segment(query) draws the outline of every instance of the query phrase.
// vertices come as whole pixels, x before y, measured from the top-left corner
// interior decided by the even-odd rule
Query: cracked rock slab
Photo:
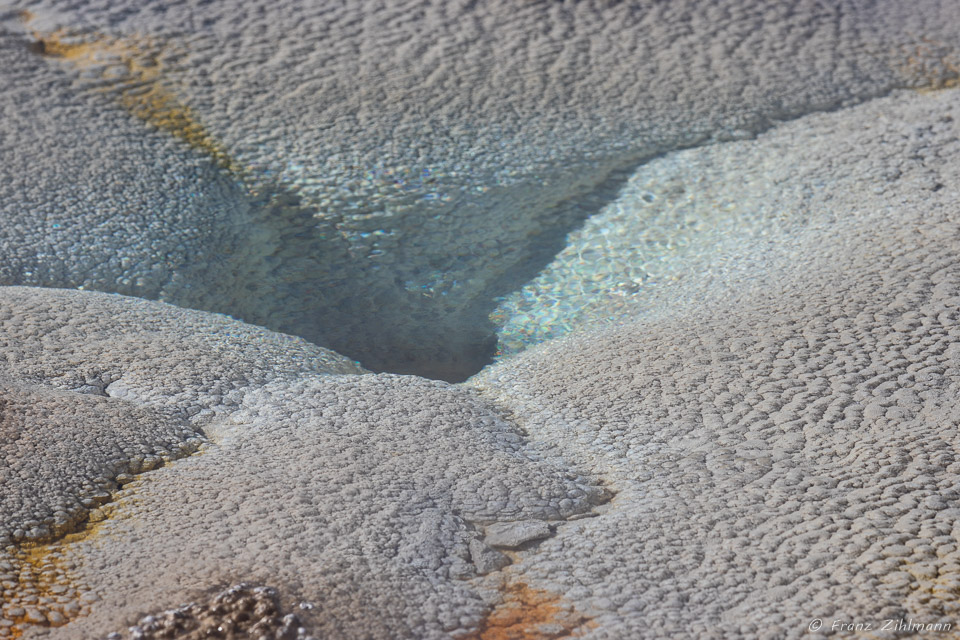
[[[469,548],[470,556],[478,575],[485,575],[501,569],[509,565],[512,562],[508,556],[492,548],[478,539],[474,539],[469,541]]]
[[[542,521],[518,521],[516,522],[505,522],[492,524],[486,528],[485,542],[492,547],[503,549],[517,549],[530,542],[546,539],[554,532],[549,523]]]

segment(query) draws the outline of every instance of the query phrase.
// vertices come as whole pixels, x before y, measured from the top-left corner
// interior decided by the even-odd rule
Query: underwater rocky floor
[[[954,633],[960,620],[960,437],[960,136],[960,15],[947,0],[640,2],[183,2],[171,5],[40,0],[0,8],[0,419],[0,638],[500,638],[814,637],[868,633]]]

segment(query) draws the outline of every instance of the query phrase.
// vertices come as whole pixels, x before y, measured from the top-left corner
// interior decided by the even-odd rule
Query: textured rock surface
[[[146,601],[169,607],[211,584],[235,582],[242,576],[318,606],[297,614],[320,637],[435,637],[479,624],[487,605],[466,579],[476,575],[468,543],[482,536],[477,527],[493,520],[562,519],[602,502],[604,495],[592,483],[550,463],[531,460],[520,435],[474,398],[443,383],[383,375],[308,379],[298,384],[281,383],[250,394],[225,427],[209,427],[217,443],[206,452],[150,474],[149,481],[131,485],[130,500],[120,497],[117,510],[125,516],[100,523],[97,535],[73,545],[67,556],[77,562],[76,583],[90,588],[99,598],[97,609],[62,630],[66,638],[137,616]]]
[[[68,390],[130,400],[142,404],[171,409],[201,422],[215,410],[236,407],[244,390],[278,379],[292,380],[306,373],[325,374],[361,373],[365,370],[339,355],[296,338],[238,322],[224,316],[182,309],[171,305],[100,293],[16,287],[0,288],[0,362],[6,362],[7,371],[21,380],[36,382]]]
[[[0,378],[0,566],[0,628],[12,624],[62,624],[82,613],[85,603],[71,581],[70,566],[53,560],[52,555],[36,551],[48,543],[83,528],[89,519],[96,519],[121,482],[196,450],[203,438],[196,428],[164,412],[139,407],[129,402],[81,393],[26,386]]]
[[[279,605],[276,591],[267,587],[255,587],[245,584],[239,584],[217,594],[204,603],[194,603],[141,618],[136,625],[129,628],[126,633],[114,632],[107,636],[107,640],[202,640],[210,638],[222,638],[259,640],[264,637],[273,640],[313,640],[294,613],[283,614]]]
[[[9,126],[52,141],[47,148],[15,143],[17,165],[43,167],[29,208],[51,212],[21,224],[19,244],[57,245],[29,278],[23,269],[3,277],[6,284],[74,285],[79,273],[95,272],[88,285],[223,312],[329,346],[374,368],[457,379],[473,372],[493,350],[492,327],[486,319],[495,298],[531,277],[561,246],[564,233],[603,205],[626,171],[652,154],[709,140],[751,135],[779,120],[872,98],[899,86],[937,86],[956,80],[957,25],[951,0],[825,3],[808,0],[785,2],[704,1],[615,3],[413,2],[270,3],[186,2],[162,11],[133,2],[49,2],[13,3],[32,12],[24,26],[12,11],[7,23],[10,85],[51,84],[51,91],[8,98]],[[196,154],[154,148],[170,133],[233,170],[257,195],[248,195],[229,178],[204,180],[198,194]],[[81,170],[98,183],[115,186],[86,196],[93,206],[74,205],[61,177]],[[60,141],[76,137],[62,105],[98,113],[81,124],[87,133],[66,152]],[[160,176],[134,176],[132,189],[121,188],[114,175],[153,165],[155,156],[170,165]],[[137,123],[120,113],[123,107],[155,129],[138,156],[129,132]],[[60,257],[93,245],[96,268]],[[156,204],[158,187],[178,177],[170,199]],[[116,170],[83,160],[103,156],[119,158]],[[144,218],[146,208],[168,211],[159,220]],[[204,219],[194,214],[206,204],[219,214]],[[26,50],[39,37],[46,58]],[[115,213],[137,209],[124,227]]]
[[[217,283],[217,297],[233,295],[244,287],[244,261],[228,261],[240,248],[239,232],[253,205],[235,180],[223,174],[203,153],[190,149],[163,131],[151,130],[119,108],[111,95],[77,88],[75,79],[30,49],[35,41],[15,12],[0,9],[0,82],[5,88],[0,102],[3,124],[0,134],[0,213],[4,222],[0,228],[0,282],[4,284],[95,289],[143,297],[175,299],[185,306],[211,306],[203,283]]]
[[[673,166],[675,180],[710,194],[737,199],[742,172],[763,171],[771,186],[764,206],[809,210],[817,224],[781,243],[740,237],[732,252],[692,261],[690,281],[658,292],[659,308],[641,320],[594,332],[580,332],[529,350],[479,375],[475,383],[510,409],[530,436],[605,478],[618,494],[602,516],[565,525],[510,571],[530,585],[566,595],[598,624],[586,637],[730,637],[806,637],[811,620],[822,619],[828,632],[835,621],[874,623],[903,618],[927,624],[957,623],[960,468],[956,465],[960,331],[960,280],[957,178],[960,174],[957,92],[930,95],[905,94],[834,114],[807,117],[753,141],[687,152]]]
[[[165,11],[107,3],[33,2],[31,14],[4,13],[0,73],[13,89],[3,95],[2,241],[6,281],[110,288],[225,311],[337,345],[347,336],[380,362],[464,372],[450,344],[484,351],[483,331],[464,318],[483,309],[514,264],[558,244],[561,232],[617,196],[615,188],[649,153],[706,141],[747,138],[778,120],[828,108],[759,137],[669,155],[636,172],[613,209],[592,220],[527,292],[533,318],[572,291],[589,305],[565,336],[505,360],[462,387],[405,376],[367,374],[334,352],[228,318],[115,295],[0,287],[0,589],[0,637],[97,638],[193,600],[201,630],[234,623],[237,607],[205,608],[211,594],[246,580],[278,589],[278,606],[320,637],[614,637],[799,637],[812,621],[880,624],[887,618],[957,625],[960,588],[957,434],[960,317],[958,93],[905,93],[850,106],[900,86],[956,83],[954,4],[921,2],[605,3],[321,5],[189,4]],[[606,293],[642,273],[636,253],[638,208],[651,204],[669,221],[706,225],[710,235],[693,234],[664,281],[629,303]],[[45,86],[45,105],[26,80]],[[271,626],[294,627],[267,611]]]
[[[487,605],[467,579],[478,574],[469,550],[488,522],[539,519],[558,520],[587,511],[607,499],[603,489],[553,462],[538,460],[518,431],[468,391],[412,377],[328,374],[362,370],[326,350],[219,316],[114,295],[26,288],[0,288],[0,352],[16,382],[10,382],[3,401],[4,459],[3,523],[7,529],[2,560],[18,578],[5,588],[5,621],[59,626],[85,612],[61,631],[66,638],[100,634],[142,618],[145,602],[156,608],[175,606],[216,586],[250,579],[323,606],[300,614],[319,634],[384,637],[433,636],[478,625]],[[120,496],[86,533],[35,551],[8,544],[59,537],[81,525],[87,498],[102,502]],[[164,451],[196,440],[199,427],[212,440],[199,455],[157,469]],[[49,588],[40,578],[46,565],[59,577]],[[491,571],[496,559],[476,558],[481,571]],[[149,482],[137,482],[131,474],[152,469]]]
[[[0,500],[4,515],[0,530],[0,540],[42,540],[72,530],[85,513],[84,501],[101,504],[119,476],[151,469],[170,459],[195,450],[201,439],[202,427],[216,411],[237,405],[245,389],[277,379],[292,379],[306,373],[359,373],[363,369],[333,353],[297,339],[239,323],[228,318],[115,295],[17,287],[0,288],[0,361],[11,380],[0,379],[2,387],[2,474],[5,489]]]
[[[0,484],[4,489],[0,496],[0,542],[48,541],[75,530],[93,509],[108,501],[111,492],[117,488],[116,478],[155,468],[172,459],[193,452],[203,439],[196,429],[159,412],[138,407],[128,402],[85,394],[26,387],[0,380]]]
[[[206,439],[202,429],[215,416],[236,407],[249,387],[310,374],[358,373],[364,371],[349,360],[299,339],[243,324],[229,318],[116,295],[19,287],[0,287],[0,473],[0,560],[1,622],[60,626],[85,611],[92,593],[76,585],[72,561],[62,558],[59,543],[49,544],[108,516],[102,505],[110,501],[120,485],[196,450]]]
[[[773,133],[760,135],[761,144],[743,141],[670,154],[647,163],[632,175],[615,200],[568,237],[568,244],[534,280],[508,297],[497,311],[501,323],[500,348],[505,356],[552,338],[606,324],[628,321],[642,314],[674,313],[680,295],[687,295],[687,303],[716,295],[716,283],[725,284],[724,270],[790,265],[785,251],[774,252],[779,262],[770,266],[771,247],[796,251],[802,239],[868,215],[881,206],[897,217],[895,196],[934,194],[950,184],[952,176],[947,168],[957,150],[950,138],[954,129],[950,93],[929,95],[931,113],[914,120],[882,101],[864,111],[864,120],[854,121],[848,116],[784,123]],[[837,146],[836,158],[823,152],[830,144]]]
[[[5,373],[0,380],[0,474],[4,488],[1,499],[0,543],[49,540],[73,531],[85,520],[89,511],[106,501],[118,482],[195,450],[203,439],[202,428],[215,413],[236,406],[246,389],[272,380],[291,379],[307,373],[357,373],[363,370],[341,356],[298,339],[247,325],[224,317],[116,295],[19,287],[0,288],[0,359]]]
[[[547,522],[539,521],[518,521],[520,522],[496,523],[487,527],[485,543],[493,547],[508,549],[517,549],[530,542],[541,540],[550,536],[553,531]]]

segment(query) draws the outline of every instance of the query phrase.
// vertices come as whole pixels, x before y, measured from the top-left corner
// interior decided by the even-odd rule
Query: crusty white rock
[[[217,442],[204,453],[151,473],[117,504],[119,517],[102,523],[93,539],[73,545],[67,557],[77,563],[76,582],[99,596],[97,607],[53,637],[110,630],[134,621],[146,608],[172,607],[216,585],[244,580],[275,586],[286,597],[316,605],[297,614],[318,637],[441,637],[477,626],[488,606],[467,580],[476,575],[469,543],[482,538],[482,525],[495,520],[559,519],[587,510],[604,500],[604,491],[552,463],[531,460],[521,435],[470,394],[441,383],[406,377],[380,375],[305,379],[297,384],[281,383],[249,394],[226,426],[210,429]]]
[[[36,265],[46,285],[96,272],[90,286],[107,287],[117,268],[147,295],[225,311],[338,344],[348,336],[376,361],[462,375],[462,362],[433,338],[462,330],[452,343],[483,349],[482,331],[462,320],[496,294],[512,264],[552,245],[572,223],[597,209],[621,174],[652,153],[705,141],[748,137],[777,120],[820,109],[845,108],[783,125],[757,141],[723,143],[650,165],[677,184],[703,184],[707,199],[760,207],[759,225],[709,250],[690,250],[683,285],[651,289],[647,315],[598,332],[581,328],[484,371],[470,388],[400,376],[362,374],[360,367],[331,351],[218,316],[105,294],[0,288],[0,361],[4,362],[1,428],[17,437],[0,451],[12,461],[0,503],[2,618],[34,637],[95,637],[245,581],[273,586],[320,637],[439,637],[482,628],[497,585],[555,593],[594,622],[578,630],[587,637],[806,636],[809,624],[909,618],[929,624],[957,622],[960,469],[955,462],[960,299],[957,93],[906,94],[849,107],[899,86],[948,83],[958,26],[952,2],[849,2],[834,8],[800,0],[792,3],[564,3],[523,7],[504,3],[369,6],[190,4],[155,15],[151,6],[38,2],[27,26],[4,26],[5,75],[47,83],[50,111],[22,82],[3,99],[4,127],[38,132],[0,140],[22,166],[53,161],[22,142],[59,150],[56,134],[90,124],[66,145],[77,154],[32,182],[17,176],[1,229],[15,283]],[[72,28],[97,59],[99,43],[141,36],[186,51],[164,59],[162,79],[210,130],[210,138],[147,136],[138,155],[134,123],[104,97],[124,91],[62,45],[56,26]],[[84,535],[38,547],[28,545],[76,527],[116,481],[125,485]],[[147,201],[128,229],[121,223],[131,198],[109,185],[111,174],[140,180]],[[150,470],[174,439],[188,443],[203,433],[203,453]],[[73,175],[105,187],[88,208],[69,199]],[[111,154],[134,170],[90,167],[86,148]],[[193,166],[212,192],[196,196],[175,177]],[[80,215],[74,234],[51,244],[46,227]],[[797,211],[789,234],[776,233],[778,210]],[[745,171],[767,173],[771,179],[738,186]],[[101,273],[84,261],[87,248],[108,266]],[[169,211],[151,186],[171,187]],[[158,124],[136,101],[133,116]],[[632,220],[610,221],[629,237]]]
[[[75,529],[90,508],[107,501],[119,475],[138,473],[195,450],[203,439],[202,428],[216,412],[236,407],[245,391],[274,379],[295,379],[307,373],[336,374],[364,372],[355,363],[305,341],[247,325],[225,317],[117,295],[19,287],[0,287],[0,361],[3,365],[1,471],[4,489],[0,503],[0,542],[45,540]]]
[[[475,384],[510,409],[533,440],[599,474],[618,492],[604,515],[566,525],[512,570],[516,578],[565,595],[595,618],[585,637],[807,637],[809,623],[820,618],[825,633],[841,623],[872,623],[875,631],[888,619],[957,626],[960,467],[956,463],[960,328],[960,224],[957,217],[959,162],[957,91],[931,95],[905,94],[836,113],[807,117],[750,141],[685,152],[663,165],[696,195],[735,199],[742,189],[741,174],[771,187],[751,197],[758,206],[787,207],[790,215],[809,211],[810,228],[794,237],[738,237],[719,255],[695,255],[685,284],[654,290],[656,308],[641,319],[597,331],[582,331],[529,350],[480,374]]]
[[[56,563],[32,550],[84,527],[92,512],[111,500],[119,485],[194,451],[206,440],[203,429],[215,416],[236,408],[245,392],[271,381],[292,380],[304,375],[359,373],[364,371],[349,360],[297,338],[246,325],[226,317],[116,295],[20,287],[0,287],[0,493],[0,621],[59,624],[78,615],[88,603],[72,582],[68,563]]]
[[[70,390],[132,400],[136,403],[175,410],[187,416],[238,405],[244,391],[277,379],[293,380],[305,374],[352,374],[365,372],[357,364],[329,350],[311,344],[302,339],[238,322],[225,316],[184,309],[167,304],[102,293],[4,286],[0,291],[0,362],[5,362],[8,373],[19,379]]]
[[[234,280],[243,263],[225,264],[239,249],[238,227],[251,210],[250,199],[234,178],[223,174],[205,154],[188,148],[166,132],[149,128],[123,110],[111,94],[78,88],[76,79],[31,49],[36,41],[14,11],[0,9],[0,82],[5,87],[0,98],[0,157],[4,158],[0,170],[0,282],[7,284],[101,290],[142,297],[175,299],[185,306],[210,306],[202,282],[219,288],[218,297],[244,284]]]
[[[103,635],[158,609],[174,607],[217,586],[248,580],[277,587],[285,598],[323,603],[320,611],[300,614],[318,633],[370,637],[432,637],[477,626],[488,605],[466,579],[503,565],[482,543],[484,525],[498,521],[557,521],[588,511],[606,499],[606,492],[589,478],[534,455],[519,432],[470,391],[409,376],[330,375],[362,371],[355,364],[316,346],[219,316],[115,295],[29,288],[0,287],[0,352],[13,381],[4,383],[0,426],[11,442],[2,447],[4,496],[0,501],[0,559],[21,579],[6,591],[2,619],[23,623],[17,612],[34,605],[29,621],[56,624],[89,612],[62,629],[63,637]],[[85,540],[56,546],[58,601],[35,604],[44,587],[15,543],[47,541],[81,528],[88,511],[117,496],[125,497],[99,516],[96,532]],[[206,445],[202,455],[158,468],[171,451],[187,453],[199,443],[200,428]],[[147,470],[151,481],[129,483]],[[129,487],[117,494],[117,481]]]

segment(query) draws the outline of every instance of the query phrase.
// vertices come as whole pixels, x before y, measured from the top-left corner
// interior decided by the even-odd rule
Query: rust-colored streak
[[[566,602],[559,596],[547,591],[534,589],[523,583],[511,583],[503,588],[504,601],[494,608],[483,621],[479,629],[463,637],[463,640],[550,640],[575,636],[579,630],[591,624],[589,619],[576,611],[572,605]]]
[[[34,50],[44,56],[61,60],[79,69],[99,72],[101,89],[116,93],[121,105],[138,118],[168,133],[210,156],[220,166],[236,173],[238,167],[219,142],[201,124],[191,108],[179,99],[166,79],[163,58],[166,48],[164,44],[148,37],[109,37],[101,34],[85,35],[72,35],[62,29],[48,34],[33,33],[36,39]]]

